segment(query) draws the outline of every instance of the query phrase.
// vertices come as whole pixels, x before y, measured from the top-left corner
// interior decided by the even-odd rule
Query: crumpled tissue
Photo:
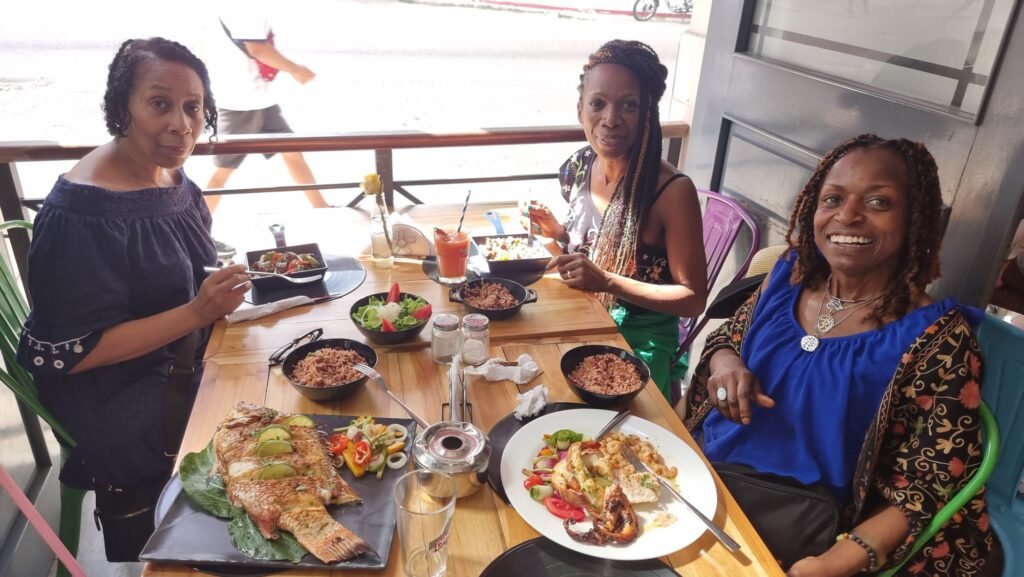
[[[300,295],[261,305],[248,305],[243,302],[243,306],[226,316],[227,324],[232,324],[260,318],[299,306],[311,304],[315,301],[309,297]]]
[[[539,385],[525,392],[517,395],[517,405],[513,413],[518,421],[526,417],[536,416],[546,406],[548,398],[549,391],[546,385]]]
[[[517,359],[515,364],[506,364],[501,358],[493,358],[476,367],[469,367],[465,369],[466,374],[483,376],[490,381],[510,380],[520,385],[528,383],[540,373],[540,368],[530,355],[522,354]]]

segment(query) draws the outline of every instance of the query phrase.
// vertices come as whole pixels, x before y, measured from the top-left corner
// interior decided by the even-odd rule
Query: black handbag
[[[747,466],[719,462],[712,465],[749,520],[784,570],[805,557],[821,555],[833,545],[841,523],[841,514],[837,503],[827,488],[819,485],[807,486],[791,478],[758,472]]]

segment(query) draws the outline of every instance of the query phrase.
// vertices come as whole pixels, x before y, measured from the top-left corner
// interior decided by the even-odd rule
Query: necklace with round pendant
[[[806,335],[801,338],[800,345],[803,350],[807,352],[813,352],[819,347],[820,341],[818,337],[814,335]]]

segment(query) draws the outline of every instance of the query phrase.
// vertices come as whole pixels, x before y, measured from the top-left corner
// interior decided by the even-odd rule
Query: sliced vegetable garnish
[[[335,455],[341,455],[344,450],[349,444],[349,438],[345,435],[336,433],[331,435],[327,439],[330,452]]]
[[[400,285],[396,282],[391,285],[387,298],[386,303],[398,303],[400,296]]]
[[[577,522],[583,521],[585,517],[584,511],[554,496],[543,497],[543,503],[549,512],[559,518],[564,519],[572,519]]]
[[[372,451],[370,443],[365,439],[361,439],[354,444],[354,457],[356,464],[366,468],[372,457]]]
[[[394,441],[397,442],[405,441],[408,436],[408,432],[407,428],[402,425],[395,423],[397,424],[391,424],[387,426],[386,431],[392,436]]]
[[[407,464],[408,460],[406,453],[402,452],[397,452],[387,456],[387,464],[388,468],[395,469],[399,469],[403,467]]]

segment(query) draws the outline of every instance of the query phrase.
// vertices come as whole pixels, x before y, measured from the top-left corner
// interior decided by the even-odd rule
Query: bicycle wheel
[[[655,14],[658,7],[658,0],[636,0],[633,9],[633,16],[638,21],[649,21]]]

